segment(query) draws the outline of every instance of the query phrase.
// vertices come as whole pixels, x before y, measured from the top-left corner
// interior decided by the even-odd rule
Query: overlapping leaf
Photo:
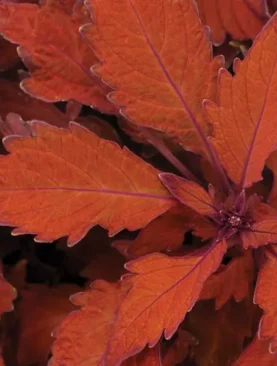
[[[222,163],[233,183],[239,184],[243,187],[249,187],[255,182],[262,179],[261,173],[267,158],[277,145],[277,121],[275,111],[275,102],[277,94],[277,55],[275,45],[277,41],[277,33],[276,29],[277,17],[274,16],[257,38],[254,45],[243,62],[235,64],[235,77],[231,76],[226,70],[222,70],[219,81],[219,98],[218,105],[211,103],[206,104],[206,110],[214,129],[212,140]]]
[[[143,231],[142,229],[135,240],[120,240],[113,243],[113,246],[117,248],[127,259],[133,259],[150,253],[164,251],[173,251],[177,250],[181,247],[184,240],[184,234],[189,228],[189,217],[190,211],[181,208],[177,209],[173,209],[167,212],[163,215],[152,221]]]
[[[129,357],[143,349],[148,343],[151,348],[157,343],[163,332],[166,339],[170,339],[188,311],[190,311],[198,297],[204,283],[208,276],[217,269],[226,250],[226,242],[221,242],[211,246],[207,246],[188,256],[178,258],[168,257],[162,254],[151,254],[128,263],[126,267],[133,274],[125,277],[126,282],[132,285],[117,313],[114,328],[110,338],[106,356],[106,365],[116,365],[127,357]]]
[[[175,366],[176,364],[180,364],[188,357],[189,353],[190,346],[197,344],[198,342],[190,333],[184,330],[180,327],[176,334],[175,338],[173,343],[171,343],[164,353],[164,356],[162,362],[163,362],[162,366]]]
[[[196,0],[199,8],[199,14],[204,24],[208,25],[211,30],[211,36],[214,44],[219,45],[225,41],[226,33],[230,34],[233,39],[240,40],[255,39],[255,38],[269,18],[269,13],[268,15],[266,0],[206,0]]]
[[[203,300],[210,299],[215,299],[216,308],[219,309],[232,297],[238,302],[248,296],[251,290],[254,277],[254,265],[251,251],[247,251],[243,256],[235,258],[227,265],[222,267],[218,272],[210,276],[206,282],[199,298]]]
[[[35,99],[31,97],[25,93],[19,88],[18,83],[0,79],[0,96],[1,100],[0,107],[0,116],[3,120],[10,113],[16,113],[20,115],[22,119],[26,121],[35,119],[42,120],[59,127],[67,127],[69,120],[65,114],[60,111],[57,107],[51,104]]]
[[[270,353],[268,349],[269,347],[269,342],[265,340],[259,340],[257,336],[252,342],[246,349],[239,358],[234,364],[233,366],[276,366],[277,362],[277,358],[276,354],[274,354]]]
[[[109,336],[114,323],[115,314],[126,293],[127,287],[119,284],[110,284],[104,281],[95,281],[90,291],[75,295],[72,299],[73,303],[82,307],[81,310],[71,313],[60,326],[55,333],[56,340],[52,350],[53,357],[50,361],[49,366],[58,366],[62,362],[69,366],[75,366],[79,365],[86,366],[102,366],[106,365],[104,358],[109,339]]]
[[[78,286],[70,284],[63,284],[52,288],[44,285],[36,285],[29,286],[29,288],[20,291],[20,300],[16,309],[16,313],[19,320],[19,331],[16,335],[18,340],[16,352],[16,359],[19,365],[25,366],[30,365],[43,365],[47,363],[53,341],[52,332],[64,319],[70,311],[74,310],[74,306],[69,302],[69,296],[78,291]]]
[[[252,248],[256,248],[260,246],[266,245],[270,243],[276,243],[277,239],[277,218],[273,220],[266,220],[255,223],[252,225],[250,230],[242,232],[241,235],[242,240],[244,249]]]
[[[207,142],[204,137],[209,131],[209,126],[203,115],[201,105],[203,98],[215,99],[215,93],[217,72],[222,63],[221,58],[212,59],[211,52],[211,46],[206,37],[206,32],[199,20],[194,1],[190,0],[149,1],[129,0],[114,1],[110,0],[87,0],[86,2],[92,9],[95,25],[83,29],[96,54],[103,64],[94,69],[104,80],[117,89],[111,96],[112,100],[121,106],[124,114],[136,123],[160,130],[175,138],[187,149],[200,152],[208,148]],[[205,72],[198,72],[204,68]]]
[[[232,365],[242,351],[245,343],[252,334],[251,328],[252,326],[252,319],[254,307],[252,300],[237,303],[233,300],[228,301],[220,310],[215,310],[213,301],[201,301],[196,304],[193,310],[189,313],[184,325],[185,329],[189,330],[199,341],[197,345],[193,346],[191,352],[194,356],[195,363],[198,365],[209,366],[223,366]],[[257,366],[265,366],[262,364],[257,364]]]
[[[109,230],[111,236],[124,228],[135,230],[146,225],[152,220],[169,209],[175,203],[160,182],[157,175],[158,171],[137,157],[125,148],[121,149],[115,143],[103,140],[76,123],[70,123],[70,130],[61,129],[39,122],[32,124],[32,133],[37,137],[15,138],[6,138],[5,143],[6,149],[12,153],[7,156],[2,156],[0,162],[1,179],[0,184],[0,214],[1,222],[7,225],[19,227],[13,231],[17,234],[30,233],[37,234],[37,241],[51,241],[63,236],[69,236],[68,243],[73,244],[79,241],[90,228],[98,224]]]
[[[0,4],[0,32],[11,41],[20,45],[19,53],[31,73],[30,78],[25,79],[21,85],[30,94],[41,99],[53,102],[74,99],[84,104],[90,105],[107,113],[113,113],[116,109],[106,100],[106,95],[110,89],[94,77],[90,72],[90,67],[98,61],[89,46],[82,38],[79,32],[80,25],[88,22],[90,18],[80,2],[70,0],[64,1],[59,0],[55,1],[48,0],[41,8],[34,4],[17,4],[4,2]]]
[[[117,365],[119,361],[110,354],[114,339],[118,334],[117,323],[123,320],[122,314],[131,315],[134,310],[139,311],[136,307],[128,309],[128,301],[136,302],[139,307],[143,306],[151,321],[148,331],[156,333],[155,329],[150,328],[159,326],[152,317],[159,316],[157,310],[163,311],[160,316],[167,318],[167,326],[174,321],[175,316],[182,318],[184,314],[192,305],[195,300],[193,298],[200,289],[193,289],[194,294],[190,294],[192,282],[196,282],[198,287],[202,287],[203,277],[207,276],[207,271],[213,271],[220,261],[223,254],[226,249],[225,243],[221,243],[214,248],[208,248],[206,253],[202,250],[194,257],[170,258],[160,255],[154,255],[146,257],[151,267],[152,273],[148,272],[149,284],[145,277],[147,273],[136,276],[138,282],[133,278],[126,278],[126,286],[132,282],[134,286],[132,293],[128,292],[126,297],[126,288],[119,285],[114,285],[101,281],[95,282],[91,290],[75,296],[72,302],[82,306],[82,310],[71,314],[62,324],[55,334],[57,338],[53,348],[53,357],[49,365],[58,365],[61,359],[69,365],[87,364],[92,365]],[[151,286],[152,290],[163,291],[160,280],[175,282],[179,276],[181,284],[175,283],[175,286],[181,286],[177,295],[173,282],[170,294],[164,293],[163,304],[159,304],[158,308],[147,309],[147,304],[135,300],[134,296],[142,296],[145,300],[151,296],[150,288],[137,288],[142,285]],[[171,308],[174,314],[170,314],[166,309],[171,303],[167,297],[178,296],[179,294],[183,299],[180,309]],[[145,265],[141,259],[128,264],[134,270],[134,266]],[[161,267],[167,262],[167,268],[153,269],[153,260]],[[133,353],[140,351],[137,342]],[[171,334],[177,326],[172,324]],[[137,362],[136,358],[125,362]],[[169,270],[172,276],[165,276]],[[133,333],[140,330],[133,327]],[[95,340],[95,344],[91,345],[91,340]],[[152,277],[156,275],[158,282]],[[161,331],[157,331],[159,339]],[[105,358],[107,352],[110,357]],[[142,360],[140,354],[137,359]],[[128,355],[123,354],[123,359]],[[174,273],[176,278],[172,280]],[[161,301],[157,297],[156,302]],[[154,288],[151,282],[154,281]],[[144,324],[141,318],[140,323]],[[157,358],[155,353],[155,363]],[[171,266],[175,264],[175,268]]]
[[[195,211],[203,215],[213,214],[216,212],[211,198],[207,191],[195,182],[189,181],[173,174],[163,173],[159,175],[162,182],[172,194],[174,196],[182,203],[186,205]]]
[[[277,269],[277,262],[276,258],[277,252],[276,248],[272,246],[268,252],[267,250],[267,259],[265,264],[261,270],[260,270],[256,287],[255,298],[255,302],[263,309],[264,313],[260,325],[259,330],[259,334],[260,338],[264,339],[265,338],[270,339],[270,349],[273,353],[277,351],[277,293],[276,289]]]

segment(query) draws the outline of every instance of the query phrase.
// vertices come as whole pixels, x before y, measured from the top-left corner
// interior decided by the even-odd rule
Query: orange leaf
[[[269,342],[264,340],[259,340],[257,336],[252,342],[246,349],[239,358],[234,364],[233,366],[276,366],[277,364],[277,358],[276,354],[274,354],[270,353],[268,349],[269,347]]]
[[[63,363],[67,366],[74,366],[78,365],[87,366],[105,366],[104,358],[109,337],[117,309],[126,294],[127,287],[119,284],[110,284],[104,281],[95,281],[90,290],[83,293],[79,293],[72,297],[72,302],[76,305],[82,306],[81,310],[73,312],[65,319],[55,333],[57,339],[54,343],[52,350],[53,357],[50,361],[49,366],[57,366]]]
[[[0,302],[0,315],[1,317],[3,313],[11,311],[14,309],[12,301],[17,297],[17,293],[15,289],[7,282],[3,276],[2,271],[2,264],[0,261],[0,291],[1,295]]]
[[[233,39],[238,40],[246,40],[255,38],[269,18],[267,10],[267,5],[265,0],[196,0],[198,4],[201,20],[211,28],[211,35],[214,44],[218,45],[222,44],[226,37],[226,33],[230,34]]]
[[[110,89],[104,85],[91,74],[90,67],[98,61],[88,44],[84,41],[79,33],[79,28],[81,24],[87,23],[90,19],[83,6],[78,6],[75,1],[58,1],[47,1],[45,5],[41,7],[33,4],[21,4],[5,3],[0,5],[0,32],[11,41],[20,45],[19,53],[31,73],[31,77],[23,81],[21,85],[25,91],[38,98],[52,102],[74,99],[84,104],[90,105],[106,113],[113,113],[116,109],[106,100],[106,95]]]
[[[128,359],[121,364],[123,366],[162,366],[160,352],[160,344],[157,344],[154,348],[150,348],[146,347],[143,351],[136,355]]]
[[[264,314],[261,320],[259,330],[259,337],[264,339],[269,337],[270,341],[270,351],[275,352],[277,351],[277,292],[276,288],[277,274],[277,251],[276,247],[272,246],[269,251],[266,251],[267,257],[266,262],[262,268],[259,273],[256,288],[254,301],[264,310]]]
[[[252,225],[250,230],[241,232],[241,236],[243,244],[244,249],[248,249],[249,247],[256,248],[260,246],[266,245],[270,243],[277,243],[277,217],[271,221],[270,219],[258,222]]]
[[[224,266],[216,273],[210,276],[204,286],[200,296],[200,300],[215,299],[216,307],[217,309],[221,308],[232,296],[238,302],[245,298],[250,292],[254,277],[254,265],[251,251],[247,251],[243,256],[234,258],[228,265]]]
[[[184,240],[184,235],[187,230],[189,230],[189,226],[188,217],[190,212],[182,209],[176,210],[172,209],[154,220],[145,228],[139,233],[135,240],[119,240],[114,242],[113,246],[119,250],[127,259],[133,259],[150,253],[164,251],[176,251],[181,247]]]
[[[222,57],[212,60],[211,45],[207,39],[206,32],[199,19],[195,5],[193,0],[144,1],[138,0],[86,0],[87,4],[91,7],[95,26],[82,28],[96,53],[103,63],[93,70],[98,74],[109,84],[118,89],[109,96],[116,104],[120,105],[125,116],[139,124],[160,130],[177,139],[186,149],[199,152],[209,149],[208,143],[205,138],[209,130],[209,126],[203,114],[201,104],[204,98],[215,99],[217,72],[222,63]]]
[[[243,187],[249,187],[255,182],[262,179],[261,173],[267,158],[277,145],[277,119],[275,111],[275,95],[277,91],[277,73],[275,73],[276,64],[275,60],[277,36],[277,19],[275,15],[260,34],[243,62],[236,61],[235,66],[235,77],[231,76],[227,71],[222,69],[219,80],[219,100],[218,105],[211,102],[206,103],[207,114],[214,128],[212,140],[222,163],[233,183],[239,184]]]
[[[70,123],[70,130],[60,129],[41,122],[34,122],[30,125],[35,138],[29,137],[22,138],[10,137],[5,138],[5,145],[10,154],[0,158],[0,198],[1,202],[0,211],[1,222],[18,228],[14,230],[15,234],[31,233],[37,235],[36,240],[49,242],[63,236],[69,236],[68,243],[72,245],[79,241],[87,232],[90,228],[98,224],[109,230],[111,236],[124,228],[135,230],[144,226],[174,205],[175,201],[163,187],[158,178],[158,171],[143,161],[125,148],[121,149],[114,143],[100,138],[76,123]]]
[[[159,176],[161,180],[168,190],[181,202],[202,215],[211,215],[216,213],[212,200],[208,192],[204,190],[201,186],[196,183],[177,176],[173,174],[167,173],[161,173]]]
[[[133,273],[125,277],[125,281],[132,286],[118,310],[114,328],[109,342],[109,346],[106,355],[106,366],[113,366],[143,349],[148,343],[151,348],[157,343],[163,332],[166,339],[171,338],[186,314],[192,308],[198,297],[204,283],[208,276],[217,269],[226,250],[226,242],[221,242],[212,246],[207,246],[185,257],[168,257],[162,254],[151,254],[127,263],[126,268]]]

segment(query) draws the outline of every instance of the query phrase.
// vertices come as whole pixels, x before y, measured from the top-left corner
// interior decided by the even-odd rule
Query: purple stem
[[[158,138],[154,131],[151,131],[150,129],[137,125],[137,127],[139,130],[148,141],[167,159],[184,177],[192,181],[197,182],[199,183],[198,179],[195,177],[193,173],[188,170],[186,166],[181,163],[173,154],[170,150],[163,142],[160,138]]]

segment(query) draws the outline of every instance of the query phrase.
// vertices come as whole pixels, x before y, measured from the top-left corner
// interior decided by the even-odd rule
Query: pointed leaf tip
[[[121,106],[123,114],[140,125],[160,130],[177,139],[183,147],[206,155],[209,147],[205,138],[209,131],[209,126],[201,108],[202,100],[206,98],[215,100],[216,85],[218,68],[222,66],[222,57],[212,59],[211,44],[208,39],[205,28],[200,22],[194,0],[178,1],[173,0],[161,1],[122,0],[118,2],[113,0],[88,0],[86,1],[95,19],[95,25],[85,29],[86,35],[102,64],[98,69],[98,73],[105,81],[116,89],[112,96],[112,101]],[[205,68],[205,72],[198,71]]]
[[[199,10],[201,20],[210,27],[212,40],[214,44],[218,46],[224,42],[227,32],[234,40],[246,40],[250,39],[254,40],[255,38],[269,18],[269,15],[267,7],[266,0],[223,0],[225,1],[217,0],[196,0]]]
[[[197,300],[205,280],[218,268],[227,249],[226,241],[222,241],[213,245],[209,245],[190,255],[182,257],[170,257],[160,254],[151,254],[128,263],[127,267],[131,274],[127,275],[123,280],[131,286],[117,313],[115,324],[110,340],[109,347],[106,357],[106,366],[112,366],[144,348],[147,343],[151,347],[157,343],[163,332],[166,339],[170,339],[187,312],[191,310]]]
[[[212,200],[208,192],[204,190],[201,186],[194,182],[185,179],[173,174],[169,173],[162,173],[158,175],[160,179],[171,194],[183,204],[186,205],[195,211],[203,215],[210,215],[215,213]]]
[[[117,109],[107,100],[106,95],[111,89],[104,84],[90,72],[91,66],[99,62],[88,43],[84,41],[79,32],[80,25],[91,21],[90,17],[81,2],[63,2],[62,7],[60,1],[45,1],[40,6],[33,4],[6,2],[0,4],[0,32],[12,42],[20,45],[19,54],[30,73],[20,84],[22,90],[34,97],[49,102],[55,102],[73,99],[83,104],[92,106],[104,113],[117,114]]]
[[[250,187],[254,183],[262,179],[262,171],[267,158],[277,145],[276,97],[277,89],[276,57],[277,53],[275,45],[277,41],[277,15],[274,15],[260,33],[246,57],[240,64],[236,73],[233,77],[226,71],[221,71],[219,79],[219,92],[218,105],[209,103],[205,107],[206,113],[213,127],[213,135],[212,140],[222,164],[231,180],[242,188]]]
[[[80,240],[90,228],[98,224],[108,229],[111,236],[126,227],[130,230],[135,230],[144,226],[171,207],[175,205],[175,199],[168,193],[159,180],[157,170],[126,149],[121,149],[116,143],[101,139],[90,131],[74,122],[70,124],[70,130],[57,128],[39,121],[33,121],[31,125],[33,137],[7,138],[5,144],[10,154],[0,158],[0,198],[1,202],[0,211],[1,221],[8,225],[18,227],[13,232],[19,234],[26,233],[37,234],[36,240],[40,242],[51,241],[63,236],[69,236],[68,243],[72,245]]]

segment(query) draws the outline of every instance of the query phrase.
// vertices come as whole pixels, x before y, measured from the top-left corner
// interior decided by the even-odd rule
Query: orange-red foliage
[[[253,0],[0,0],[0,133],[3,138],[0,160],[0,225],[12,227],[11,235],[7,228],[0,228],[0,365],[31,366],[175,366],[277,366],[277,179],[277,18],[275,1]]]

